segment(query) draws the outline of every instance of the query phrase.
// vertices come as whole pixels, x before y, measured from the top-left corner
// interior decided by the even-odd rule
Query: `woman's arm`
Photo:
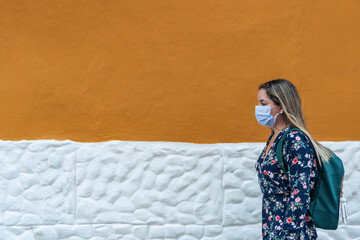
[[[283,230],[286,237],[285,239],[297,239],[300,230],[306,222],[304,221],[309,221],[308,217],[305,217],[307,212],[310,201],[311,180],[314,179],[314,164],[314,152],[310,144],[306,140],[304,133],[297,131],[292,131],[284,138],[283,154],[288,170],[290,193],[285,209],[285,216],[283,224]]]

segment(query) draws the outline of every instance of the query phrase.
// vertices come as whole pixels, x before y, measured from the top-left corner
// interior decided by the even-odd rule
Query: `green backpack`
[[[309,212],[316,227],[324,229],[330,229],[334,230],[338,228],[339,214],[340,198],[342,194],[342,185],[344,177],[344,167],[341,159],[330,150],[332,155],[328,162],[323,162],[320,166],[318,158],[316,159],[319,170],[319,175],[317,187],[310,192],[311,201],[309,207]],[[302,131],[299,129],[295,128],[291,128],[285,132],[279,141],[276,151],[276,155],[279,162],[279,165],[284,171],[287,177],[289,175],[284,163],[282,152],[284,137],[291,131]],[[311,141],[310,143],[312,147]]]

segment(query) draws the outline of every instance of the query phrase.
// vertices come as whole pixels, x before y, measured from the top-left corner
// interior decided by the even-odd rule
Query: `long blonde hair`
[[[265,89],[267,94],[271,100],[282,108],[284,112],[283,116],[286,123],[291,126],[299,129],[305,133],[308,137],[314,146],[317,157],[320,163],[323,162],[327,162],[331,156],[331,152],[325,147],[318,142],[311,136],[307,130],[305,121],[302,110],[301,101],[298,92],[296,88],[292,83],[287,80],[283,79],[275,79],[262,84],[259,86],[259,90],[261,89]]]

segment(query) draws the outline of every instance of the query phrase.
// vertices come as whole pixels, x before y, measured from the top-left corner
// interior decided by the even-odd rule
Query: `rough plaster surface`
[[[8,240],[19,239],[23,240],[82,239],[96,240],[101,239],[180,239],[184,240],[201,239],[222,239],[226,240],[253,239],[261,239],[261,196],[254,167],[255,162],[265,143],[213,144],[201,144],[158,142],[133,142],[115,141],[95,143],[81,143],[69,141],[39,140],[36,141],[0,141],[0,231],[0,239]],[[360,210],[358,189],[360,189],[360,168],[358,162],[360,158],[360,142],[323,142],[344,160],[346,174],[344,186],[350,215],[348,225],[341,224],[336,231],[328,231],[318,230],[320,239],[360,239]]]

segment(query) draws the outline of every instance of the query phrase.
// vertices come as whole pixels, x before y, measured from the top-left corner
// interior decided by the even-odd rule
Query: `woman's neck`
[[[276,136],[285,128],[289,126],[285,121],[277,121],[273,127],[272,128],[273,132],[274,130],[274,135]]]

